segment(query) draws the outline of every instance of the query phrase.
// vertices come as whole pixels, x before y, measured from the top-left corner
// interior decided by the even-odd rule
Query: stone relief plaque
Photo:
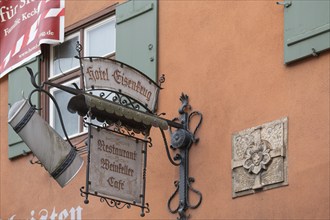
[[[287,172],[287,140],[288,118],[283,118],[281,119],[235,133],[232,136],[232,196],[233,198],[277,187],[288,185]]]

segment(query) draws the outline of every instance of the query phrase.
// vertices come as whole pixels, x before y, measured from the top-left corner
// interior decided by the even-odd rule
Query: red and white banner
[[[47,44],[55,44],[64,41],[64,0],[0,0],[0,78],[34,57],[38,56],[41,52],[40,45],[44,43]]]

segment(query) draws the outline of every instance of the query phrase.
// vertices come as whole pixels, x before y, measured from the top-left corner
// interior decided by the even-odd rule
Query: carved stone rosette
[[[282,186],[288,185],[287,170],[287,142],[288,122],[288,118],[284,118],[235,133],[232,136],[232,196],[233,198],[250,194]]]

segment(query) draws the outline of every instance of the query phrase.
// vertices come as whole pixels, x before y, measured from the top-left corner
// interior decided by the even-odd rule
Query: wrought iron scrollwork
[[[127,131],[125,127],[121,127],[119,124],[110,126],[101,127],[91,123],[91,111],[86,119],[89,119],[89,123],[85,120],[84,124],[88,125],[88,133],[87,154],[88,152],[87,158],[86,181],[86,191],[85,187],[81,187],[80,191],[82,197],[85,197],[84,203],[87,204],[89,203],[89,195],[98,197],[100,198],[100,202],[105,203],[112,208],[123,209],[124,207],[131,208],[131,206],[136,206],[141,208],[141,217],[145,217],[145,213],[150,213],[149,204],[145,202],[145,194],[146,174],[147,148],[152,146],[152,140],[150,136],[145,136],[143,140],[141,137],[136,137],[135,133],[128,130]],[[91,140],[92,136],[91,129],[92,126],[99,130],[105,130],[110,131],[117,134],[121,136],[125,136],[133,139],[137,142],[141,141],[144,142],[143,147],[141,150],[143,159],[143,163],[142,178],[143,178],[142,185],[142,191],[140,195],[141,200],[140,202],[132,201],[126,201],[110,198],[90,189],[91,182],[89,177],[90,175],[90,154]]]
[[[135,206],[137,206],[141,208],[141,217],[145,217],[145,213],[150,213],[150,210],[148,202],[143,205],[138,204],[134,202],[132,203],[118,200],[100,195],[97,193],[93,193],[93,194],[86,191],[85,192],[85,187],[81,187],[80,190],[80,192],[81,196],[86,198],[85,200],[85,204],[89,204],[88,195],[92,195],[100,198],[100,202],[102,203],[106,203],[109,207],[113,208],[122,209],[126,207],[128,209],[130,209],[132,205]]]
[[[194,143],[196,143],[200,140],[198,139],[200,138],[196,137],[196,133],[200,126],[203,120],[203,116],[200,112],[196,111],[195,111],[191,113],[188,118],[188,129],[190,126],[190,121],[191,121],[193,117],[198,116],[200,117],[200,119],[192,134],[192,139]]]
[[[187,202],[189,208],[195,209],[201,204],[202,200],[202,196],[201,192],[195,189],[191,186],[191,183],[195,182],[195,179],[191,177],[189,177],[188,186],[190,191],[191,190],[193,192],[198,195],[198,201],[195,205],[191,205],[189,199]]]
[[[180,185],[180,181],[175,181],[174,183],[174,187],[175,185],[176,189],[169,199],[167,204],[168,206],[169,211],[173,214],[178,213],[180,217],[177,219],[185,219],[189,218],[190,215],[186,216],[185,213],[186,210],[190,208],[190,209],[194,209],[198,208],[202,201],[202,195],[199,191],[194,189],[191,185],[191,183],[195,182],[194,178],[190,177],[188,180],[188,189],[194,193],[197,194],[198,198],[198,200],[196,204],[192,205],[189,200],[180,199],[179,202],[179,203],[175,209],[173,209],[171,208],[171,204],[176,195],[180,194],[179,193]]]
[[[172,201],[177,194],[179,190],[179,181],[174,181],[174,185],[176,188],[176,189],[169,199],[167,204],[168,206],[169,211],[173,214],[177,213],[180,206],[180,204],[178,205],[176,209],[173,210],[171,207],[171,205]]]
[[[179,128],[173,132],[170,128],[171,142],[171,149],[175,151],[179,151],[173,159],[180,162],[176,163],[172,160],[168,151],[167,143],[165,138],[163,134],[163,136],[168,155],[170,162],[174,165],[179,166],[180,175],[179,180],[175,181],[174,185],[176,188],[174,192],[169,199],[167,204],[170,212],[174,214],[176,213],[179,215],[178,219],[185,220],[191,216],[186,214],[187,209],[195,209],[199,207],[202,201],[202,193],[192,187],[192,183],[196,181],[194,178],[189,176],[189,151],[192,145],[193,144],[198,142],[199,138],[196,137],[197,130],[199,129],[203,119],[202,113],[196,111],[189,113],[191,110],[191,105],[190,107],[188,96],[182,93],[180,100],[182,104],[179,110],[180,117],[173,119],[173,121],[180,121],[184,128]],[[190,123],[193,117],[199,117],[196,127],[190,132]],[[189,193],[194,193],[197,195],[198,199],[196,204],[191,204],[189,198]],[[171,205],[177,195],[179,197],[179,201],[177,206],[174,210]]]
[[[161,87],[161,86],[165,81],[165,76],[166,75],[162,74],[159,79],[158,82],[159,86]]]
[[[148,137],[147,139],[147,143],[149,143],[146,145],[150,148],[153,146],[151,137]]]
[[[114,208],[114,207],[118,209],[123,209],[125,207],[129,208],[127,209],[131,208],[131,204],[126,203],[122,202],[107,198],[103,197],[100,197],[100,201],[101,203],[105,202],[108,206]]]
[[[144,109],[142,110],[148,111],[148,109],[143,106],[143,104],[134,99],[119,92],[111,90],[100,89],[92,88],[92,89],[88,91],[91,94],[98,93],[98,96],[101,98],[110,100],[113,102],[121,105],[127,107],[137,110],[141,110],[142,107]]]

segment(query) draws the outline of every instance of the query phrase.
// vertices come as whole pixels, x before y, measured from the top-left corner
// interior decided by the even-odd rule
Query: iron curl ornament
[[[176,219],[182,220],[186,220],[191,216],[186,214],[187,209],[195,209],[199,207],[202,201],[202,193],[192,187],[192,183],[194,183],[195,179],[189,176],[189,151],[192,145],[197,143],[200,139],[196,137],[196,133],[202,123],[203,117],[201,113],[197,111],[190,112],[191,108],[189,101],[188,95],[182,94],[180,100],[182,104],[179,110],[180,117],[173,119],[173,121],[178,121],[183,125],[182,128],[178,128],[173,132],[170,128],[171,142],[171,149],[174,151],[179,151],[174,157],[173,159],[169,157],[170,162],[174,165],[179,166],[179,180],[174,181],[174,185],[176,188],[174,192],[169,199],[167,204],[170,212],[174,214],[178,213],[179,217]],[[195,193],[198,198],[196,204],[191,204],[189,197],[189,193]],[[171,205],[177,194],[179,197],[179,201],[177,206],[174,210]],[[195,128],[191,131],[191,120],[197,116],[197,124]],[[165,146],[167,146],[166,140],[163,135]],[[168,157],[170,155],[167,148]]]

